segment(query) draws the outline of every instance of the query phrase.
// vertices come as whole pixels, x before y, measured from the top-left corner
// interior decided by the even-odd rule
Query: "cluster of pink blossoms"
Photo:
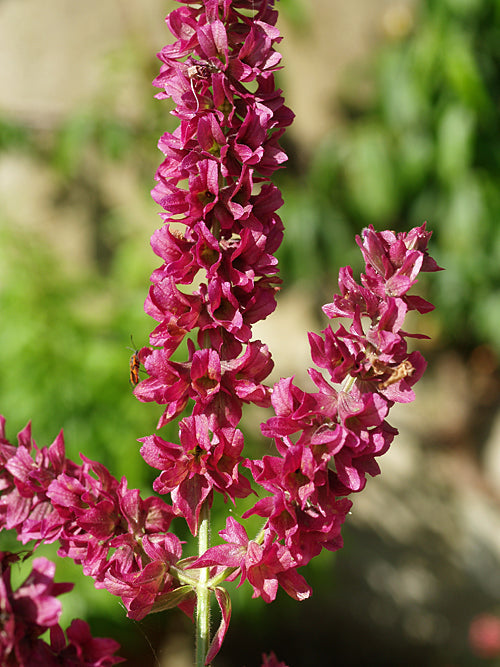
[[[11,584],[11,566],[20,559],[16,554],[0,552],[0,662],[3,667],[106,667],[122,662],[123,659],[112,655],[119,647],[115,640],[108,639],[92,638],[87,624],[80,620],[74,620],[66,631],[66,635],[58,624],[62,609],[57,596],[72,589],[73,583],[53,583],[55,567],[52,562],[44,558],[34,559],[31,573],[17,589],[13,590]],[[50,632],[50,644],[40,638],[48,628]]]
[[[177,606],[192,615],[199,568],[209,568],[208,587],[214,591],[222,612],[222,624],[207,655],[207,665],[219,649],[229,621],[229,604],[220,582],[233,579],[248,580],[256,595],[271,603],[280,586],[297,601],[309,597],[311,589],[298,570],[324,549],[337,550],[342,546],[341,527],[350,508],[349,494],[362,490],[367,476],[380,473],[375,458],[387,451],[397,431],[385,421],[392,404],[414,400],[413,385],[423,374],[426,362],[418,352],[409,352],[403,322],[408,311],[428,312],[433,307],[421,298],[408,295],[420,272],[440,269],[426,252],[430,234],[423,225],[407,233],[377,232],[370,226],[357,241],[367,265],[358,285],[349,266],[340,270],[340,293],[323,310],[330,319],[343,318],[340,327],[309,335],[313,362],[317,367],[308,371],[318,391],[305,393],[286,377],[272,388],[264,384],[274,364],[264,343],[252,339],[252,325],[272,313],[279,282],[275,253],[282,240],[283,225],[276,212],[282,204],[281,194],[269,178],[287,159],[277,142],[293,116],[273,82],[281,57],[273,48],[280,39],[272,0],[178,0],[183,4],[166,18],[176,41],[160,51],[161,71],[154,83],[163,89],[158,98],[173,98],[180,127],[159,139],[165,158],[157,172],[153,198],[162,206],[164,225],[152,235],[152,248],[164,263],[153,273],[145,310],[159,323],[137,356],[148,375],[133,391],[138,398],[165,406],[157,428],[180,416],[178,443],[166,442],[158,433],[141,439],[144,460],[160,472],[153,486],[158,494],[170,494],[171,505],[156,497],[143,499],[99,464],[84,458],[81,466],[66,459],[61,434],[48,449],[35,446],[29,426],[19,434],[17,447],[8,442],[0,419],[0,528],[15,529],[21,542],[60,542],[59,554],[74,559],[99,586],[122,598],[130,617],[140,619],[149,613]],[[223,542],[192,558],[183,559],[181,541],[169,530],[173,517],[183,517],[195,536],[216,492],[233,502],[258,491],[259,499],[242,519],[255,515],[265,519],[261,532],[252,540],[243,526],[230,516],[219,534]],[[273,408],[275,415],[262,425],[262,433],[275,441],[276,453],[255,461],[245,456],[244,437],[238,427],[244,403]],[[51,651],[63,651],[60,633],[55,631]],[[83,626],[67,638],[76,647]],[[96,667],[118,659],[104,656]],[[264,663],[278,665],[273,654]],[[5,600],[13,598],[6,583]],[[188,404],[192,414],[181,416]]]
[[[255,514],[267,519],[258,539],[250,540],[243,526],[230,517],[220,535],[226,543],[208,549],[191,567],[215,566],[214,577],[228,568],[227,576],[248,579],[256,595],[272,602],[280,585],[296,600],[310,596],[310,588],[297,570],[324,548],[334,550],[342,546],[340,528],[352,503],[345,496],[364,487],[366,475],[380,472],[374,458],[387,450],[396,432],[384,419],[393,403],[413,400],[412,385],[420,378],[426,364],[419,352],[408,353],[403,323],[408,310],[428,311],[433,307],[422,299],[407,295],[419,272],[439,269],[426,250],[430,235],[423,225],[407,234],[377,233],[370,227],[358,241],[368,267],[358,286],[349,267],[340,273],[341,295],[323,309],[330,318],[351,318],[352,326],[310,335],[313,361],[328,375],[309,369],[319,392],[306,394],[289,379],[281,380],[272,390],[263,383],[273,367],[266,345],[251,339],[251,325],[273,311],[278,280],[274,253],[282,238],[282,224],[276,212],[282,196],[268,178],[287,158],[276,142],[293,117],[273,83],[281,57],[272,46],[280,39],[272,0],[186,0],[166,18],[176,41],[159,52],[163,65],[155,84],[164,90],[157,96],[173,98],[179,127],[161,138],[159,146],[166,156],[157,173],[153,197],[162,207],[165,224],[152,237],[152,247],[165,263],[152,274],[152,286],[144,309],[159,323],[150,336],[150,345],[138,353],[148,375],[134,390],[138,399],[167,405],[157,427],[177,417],[192,400],[192,414],[179,421],[180,444],[165,441],[157,434],[144,438],[141,452],[146,462],[161,471],[153,486],[159,494],[170,493],[174,513],[185,518],[193,534],[197,533],[201,507],[211,506],[215,491],[232,500],[250,495],[252,487],[240,469],[248,468],[254,481],[270,495],[259,500],[242,518]],[[263,426],[264,435],[274,438],[278,454],[254,461],[243,458],[244,439],[238,428],[244,402],[274,408],[276,415]],[[187,361],[174,361],[172,355],[186,337]]]
[[[64,439],[61,432],[49,447],[38,448],[31,436],[30,424],[18,434],[18,446],[12,445],[5,437],[5,420],[0,416],[0,529],[13,529],[23,545],[35,539],[35,545],[58,541],[60,545],[58,555],[69,557],[82,566],[85,574],[94,578],[96,587],[103,588],[122,598],[130,617],[139,619],[151,612],[168,605],[167,597],[180,583],[169,574],[169,567],[181,558],[182,549],[180,540],[168,530],[173,516],[170,506],[160,498],[152,497],[142,501],[138,490],[127,489],[126,479],[116,480],[103,465],[89,460],[82,456],[83,465],[77,465],[65,457]],[[192,605],[184,601],[186,612],[192,611]]]

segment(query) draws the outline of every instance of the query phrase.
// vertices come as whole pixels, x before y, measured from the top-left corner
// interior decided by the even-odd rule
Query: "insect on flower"
[[[199,112],[200,106],[199,99],[194,86],[195,81],[207,80],[211,73],[218,71],[214,65],[208,62],[201,61],[187,67],[187,76],[190,82],[191,90],[196,101],[196,106],[195,113]]]
[[[133,353],[130,358],[129,363],[129,381],[132,386],[136,386],[140,380],[139,376],[140,362],[138,350],[135,346],[131,335],[131,342],[134,347],[128,349],[131,349]]]

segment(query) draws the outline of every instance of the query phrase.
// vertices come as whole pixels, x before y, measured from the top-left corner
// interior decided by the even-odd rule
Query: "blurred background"
[[[231,589],[234,613],[218,666],[259,665],[261,652],[272,650],[291,667],[314,665],[460,667],[500,664],[500,378],[498,361],[500,350],[500,4],[499,0],[280,0],[283,65],[278,82],[297,118],[282,142],[291,159],[275,180],[283,191],[286,234],[280,253],[283,287],[276,312],[254,332],[271,347],[276,363],[273,379],[292,374],[307,389],[306,367],[310,364],[306,332],[324,328],[320,307],[334,294],[339,266],[362,267],[354,237],[365,225],[404,231],[427,220],[433,234],[430,251],[447,271],[423,277],[420,289],[437,309],[407,327],[432,338],[418,344],[430,363],[413,405],[395,409],[392,421],[402,433],[381,463],[382,473],[359,495],[344,530],[345,548],[336,555],[324,554],[304,572],[314,589],[313,599],[298,604],[281,595],[271,606],[250,598],[250,588]],[[161,410],[133,399],[128,381],[129,347],[145,345],[152,323],[142,310],[151,272],[158,262],[149,247],[149,236],[160,223],[149,193],[161,155],[155,147],[160,134],[175,127],[168,103],[156,101],[150,82],[160,68],[154,55],[170,37],[162,19],[174,5],[167,0],[43,0],[0,0],[0,405],[11,441],[30,418],[38,445],[49,445],[63,426],[70,458],[79,461],[79,451],[106,464],[115,475],[148,493],[155,475],[141,460],[137,438],[152,433]],[[191,623],[175,610],[137,623],[129,621],[116,598],[94,588],[71,562],[58,559],[57,579],[78,581],[75,591],[65,596],[65,622],[78,615],[91,623],[95,635],[118,638],[129,665],[179,667],[191,665]],[[248,410],[245,419],[250,445],[262,452],[258,424],[263,416]],[[0,549],[20,549],[13,535],[2,535]],[[52,557],[56,549],[43,547],[43,553]],[[214,511],[222,523],[224,506]]]

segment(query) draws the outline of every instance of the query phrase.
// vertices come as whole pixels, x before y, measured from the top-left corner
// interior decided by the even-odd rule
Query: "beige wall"
[[[155,65],[154,55],[168,39],[169,33],[162,20],[174,3],[169,0],[87,0],[83,3],[72,0],[3,0],[0,5],[0,112],[12,114],[38,126],[50,125],[79,106],[91,104],[95,100],[103,101],[121,115],[133,115],[141,105],[141,99],[152,93],[149,81],[145,81],[134,69],[134,58],[151,58],[153,72]],[[334,113],[334,96],[339,77],[345,66],[367,54],[382,36],[400,31],[412,17],[407,13],[412,0],[295,0],[304,6],[304,12],[310,23],[304,28],[290,23],[282,11],[279,25],[285,37],[279,48],[284,55],[282,81],[288,103],[297,115],[292,131],[305,150],[330,127]]]

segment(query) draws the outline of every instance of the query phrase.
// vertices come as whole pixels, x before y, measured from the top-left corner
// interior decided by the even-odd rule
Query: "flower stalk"
[[[196,628],[195,663],[196,667],[204,667],[210,641],[210,602],[209,571],[209,567],[203,567],[199,569],[198,582],[196,588]],[[210,545],[210,509],[206,503],[202,508],[200,514],[200,522],[198,534],[198,555],[201,556],[206,552]]]

